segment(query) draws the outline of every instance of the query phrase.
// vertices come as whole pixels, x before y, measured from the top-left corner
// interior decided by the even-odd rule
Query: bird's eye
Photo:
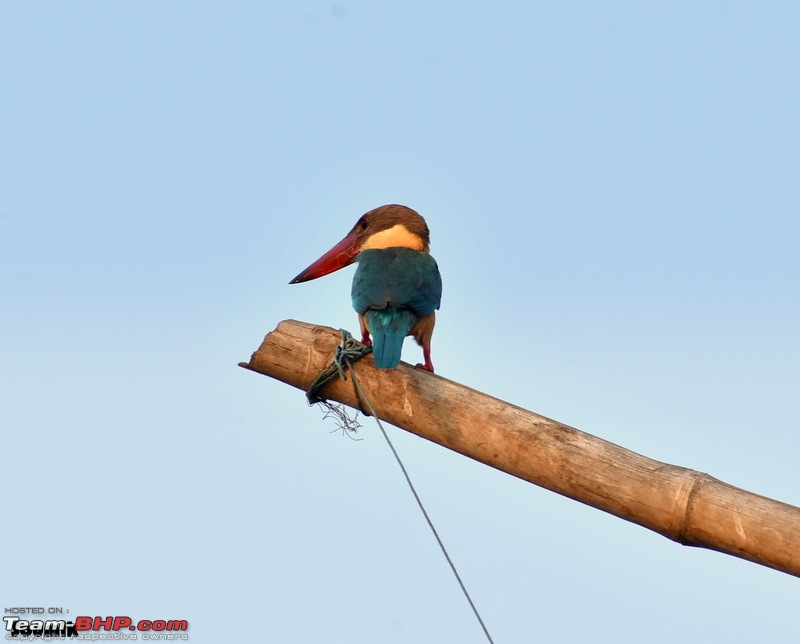
[[[359,231],[363,231],[367,229],[368,225],[368,221],[366,217],[362,217],[359,221],[358,223],[358,227]]]

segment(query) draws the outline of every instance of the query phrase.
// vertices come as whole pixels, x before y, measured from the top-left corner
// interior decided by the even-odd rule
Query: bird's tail
[[[369,330],[372,336],[374,363],[377,368],[388,369],[395,368],[400,363],[403,342],[417,318],[415,314],[408,309],[397,309],[390,307],[382,309],[369,309],[364,314]]]

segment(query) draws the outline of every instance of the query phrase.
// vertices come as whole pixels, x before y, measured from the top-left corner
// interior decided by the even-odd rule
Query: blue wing
[[[354,309],[365,317],[373,338],[373,349],[375,364],[380,368],[394,368],[399,363],[404,339],[418,319],[429,315],[440,306],[442,290],[441,277],[435,260],[427,253],[401,247],[364,250],[358,256],[358,266],[352,283],[351,296]]]
[[[417,317],[424,317],[440,307],[442,291],[441,277],[435,260],[427,253],[401,247],[382,249],[372,249],[361,252],[358,256],[358,265],[352,285],[351,296],[354,309],[361,314],[372,308],[381,309],[386,307],[410,309]]]

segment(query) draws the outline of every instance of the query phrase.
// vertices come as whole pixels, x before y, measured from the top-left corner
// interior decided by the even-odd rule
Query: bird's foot
[[[372,341],[369,335],[370,334],[363,334],[361,340],[361,344],[368,345],[372,345]]]
[[[423,345],[423,352],[424,364],[417,364],[416,367],[420,369],[425,370],[431,373],[435,372],[432,364],[430,347]]]

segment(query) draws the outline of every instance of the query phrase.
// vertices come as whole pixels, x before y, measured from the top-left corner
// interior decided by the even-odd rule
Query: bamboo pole
[[[581,431],[404,363],[395,370],[377,370],[368,356],[356,364],[359,381],[381,419],[462,454],[520,478],[645,527],[681,544],[707,548],[746,559],[800,577],[800,508],[739,489],[701,472],[656,461]],[[341,336],[333,329],[287,319],[268,335],[249,361],[239,365],[306,390],[330,361]],[[358,406],[351,379],[345,382],[337,377],[323,389],[322,395],[354,407]]]

